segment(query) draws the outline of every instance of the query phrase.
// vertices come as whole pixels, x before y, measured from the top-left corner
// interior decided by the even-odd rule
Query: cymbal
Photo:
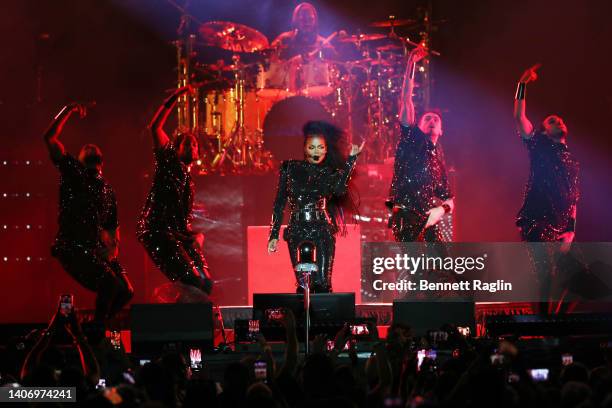
[[[393,44],[388,44],[386,45],[380,46],[376,48],[376,51],[385,52],[401,52],[405,49],[403,45]]]
[[[379,40],[387,38],[387,35],[381,34],[360,34],[358,35],[353,35],[341,38],[339,41],[342,42],[348,42],[355,43],[367,41],[372,41]]]
[[[245,25],[226,21],[213,21],[202,24],[198,29],[204,45],[217,47],[234,52],[246,52],[251,53],[260,51],[269,47],[269,42],[265,35],[255,29]]]
[[[417,24],[417,21],[412,19],[399,19],[391,18],[387,20],[376,21],[369,24],[370,27],[384,28],[405,26]]]

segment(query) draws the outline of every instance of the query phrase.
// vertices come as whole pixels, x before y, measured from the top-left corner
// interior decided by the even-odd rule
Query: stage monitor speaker
[[[446,324],[451,324],[455,326],[470,327],[471,334],[475,334],[475,303],[466,301],[458,302],[411,301],[395,300],[393,303],[393,322],[406,324],[411,327],[413,335],[420,336],[424,335],[430,330],[437,330]]]
[[[156,355],[165,351],[186,351],[190,348],[198,348],[203,351],[211,351],[213,347],[213,336],[214,332],[212,304],[208,303],[189,304],[183,303],[181,304],[135,304],[131,306],[130,319],[132,353],[138,356]]]
[[[351,322],[355,317],[355,293],[328,293],[324,294],[311,294],[310,316],[313,323],[322,322]],[[262,320],[266,320],[266,310],[284,308],[292,310],[297,320],[304,318],[304,294],[286,293],[279,294],[253,294],[253,319]]]

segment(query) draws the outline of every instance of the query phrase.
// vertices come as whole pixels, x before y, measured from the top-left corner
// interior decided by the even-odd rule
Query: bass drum
[[[281,101],[272,106],[265,117],[263,126],[264,144],[265,148],[271,152],[276,160],[302,159],[304,155],[303,150],[303,137],[302,128],[306,122],[314,120],[320,120],[334,123],[332,116],[319,101],[302,96],[295,96]]]
[[[228,140],[238,125],[238,114],[235,88],[225,90],[213,90],[203,95],[199,111],[201,132],[209,136],[220,137],[221,140]],[[267,103],[260,100],[254,91],[249,90],[244,92],[244,125],[247,130],[254,131],[260,129],[267,107]]]

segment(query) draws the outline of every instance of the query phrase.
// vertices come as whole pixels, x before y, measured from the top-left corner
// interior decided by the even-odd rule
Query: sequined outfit
[[[530,166],[530,173],[525,192],[524,203],[518,214],[516,224],[520,228],[522,239],[526,241],[536,242],[545,241],[556,241],[559,235],[569,230],[573,209],[579,198],[578,180],[579,164],[573,157],[566,144],[555,142],[544,134],[536,131],[531,137],[522,139],[529,152]]]
[[[410,242],[419,241],[438,242],[442,240],[437,224],[424,230],[428,216],[425,212],[436,206],[435,199],[444,201],[452,198],[447,176],[443,151],[440,142],[434,145],[429,137],[416,126],[407,127],[402,125],[400,138],[395,155],[394,172],[388,201],[394,205],[390,223],[396,242]]]
[[[179,159],[176,149],[169,141],[165,147],[155,150],[155,169],[152,186],[139,220],[137,234],[139,240],[143,245],[158,268],[172,281],[177,281],[194,286],[210,294],[212,284],[207,263],[200,249],[193,239],[194,234],[191,229],[191,221],[194,190],[194,184],[187,166]]]
[[[314,242],[316,249],[316,262],[319,270],[311,276],[311,292],[320,293],[332,292],[331,276],[335,251],[335,235],[338,231],[337,221],[331,208],[334,204],[335,198],[343,196],[347,192],[349,180],[356,161],[356,156],[350,156],[343,169],[335,171],[326,166],[296,160],[284,161],[281,166],[277,194],[274,203],[270,235],[270,239],[278,239],[285,206],[288,202],[290,210],[290,216],[288,226],[284,233],[283,238],[287,242],[294,271],[297,264],[297,250],[300,243],[306,241]],[[296,283],[300,279],[296,273]]]
[[[542,132],[534,132],[531,137],[522,139],[529,152],[530,166],[530,173],[525,192],[524,203],[518,214],[516,223],[519,228],[522,240],[529,242],[542,242],[542,244],[532,244],[527,247],[535,273],[534,278],[539,289],[540,312],[547,312],[548,302],[557,296],[555,284],[557,272],[556,262],[559,247],[550,243],[558,240],[560,234],[569,230],[574,207],[579,199],[578,178],[580,165],[572,156],[566,144],[555,142]]]
[[[133,297],[133,289],[122,267],[117,259],[110,261],[98,256],[98,251],[103,248],[100,238],[103,230],[112,231],[118,229],[117,202],[112,188],[97,170],[87,168],[71,155],[65,153],[61,158],[53,161],[60,173],[59,229],[52,250],[52,255],[56,257],[66,271],[82,286],[97,293],[95,319],[102,322],[117,313]]]

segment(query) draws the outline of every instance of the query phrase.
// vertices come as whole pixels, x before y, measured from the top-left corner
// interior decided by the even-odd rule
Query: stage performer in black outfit
[[[579,164],[572,155],[567,145],[568,130],[562,118],[556,115],[548,115],[536,129],[526,116],[526,84],[537,79],[536,71],[539,65],[535,65],[524,72],[519,81],[515,97],[514,116],[518,132],[529,153],[530,167],[529,179],[526,187],[523,205],[518,214],[516,224],[520,231],[522,240],[528,242],[561,242],[561,252],[567,252],[575,236],[576,213],[579,190],[578,186]],[[532,246],[532,255],[539,281],[541,301],[547,302],[553,289],[554,267],[551,256],[551,248]]]
[[[319,35],[318,16],[316,9],[311,3],[303,2],[296,6],[293,12],[291,23],[293,29],[289,31],[281,33],[271,44],[271,48],[277,52],[281,59],[288,59],[300,55],[305,55],[318,49],[323,49],[325,56],[330,58],[335,56],[335,51],[332,45],[325,42],[325,38]]]
[[[201,251],[204,234],[193,231],[191,227],[192,208],[194,195],[194,185],[190,172],[190,166],[198,158],[198,141],[192,133],[179,133],[172,142],[162,128],[180,96],[191,91],[191,87],[184,87],[177,90],[159,107],[150,125],[153,139],[155,163],[153,182],[138,224],[138,237],[155,264],[171,281],[177,281],[197,288],[209,295],[212,290],[212,282],[207,263]]]
[[[433,111],[425,112],[417,123],[412,97],[416,64],[427,54],[423,48],[417,48],[410,53],[404,80],[400,102],[400,123],[401,133],[395,156],[394,171],[387,206],[393,211],[389,222],[397,242],[413,242],[417,241],[436,242],[443,241],[437,225],[445,213],[453,212],[454,204],[447,177],[443,151],[438,139],[442,134],[442,120],[440,114]]]
[[[307,241],[315,243],[318,270],[311,278],[311,293],[332,293],[332,281],[331,276],[335,251],[335,234],[344,227],[343,208],[351,202],[348,184],[356,162],[358,154],[363,150],[364,142],[360,146],[352,145],[348,159],[344,159],[339,147],[343,133],[337,128],[327,122],[313,121],[305,124],[303,129],[304,137],[304,160],[294,160],[284,161],[281,165],[277,193],[274,203],[268,247],[268,253],[276,252],[279,234],[285,206],[288,202],[290,210],[289,222],[283,237],[287,242],[294,270],[297,263],[297,251],[300,243]],[[303,291],[296,273],[297,292]]]
[[[94,322],[103,325],[127,304],[133,296],[133,289],[118,259],[118,246],[120,238],[116,199],[113,189],[102,176],[103,158],[101,151],[96,145],[87,144],[82,147],[77,159],[65,151],[63,144],[58,139],[64,126],[73,113],[78,112],[82,118],[86,116],[86,106],[74,103],[65,106],[57,115],[45,133],[44,138],[52,160],[60,173],[59,215],[58,220],[59,228],[51,253],[80,285],[97,293]]]

